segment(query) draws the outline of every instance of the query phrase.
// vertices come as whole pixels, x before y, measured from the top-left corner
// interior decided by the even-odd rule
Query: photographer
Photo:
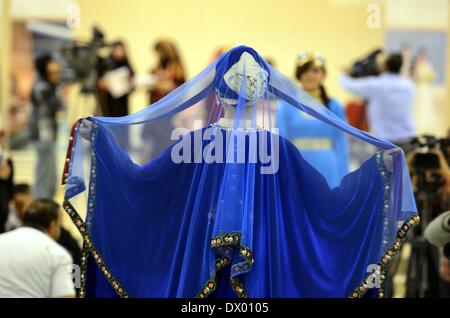
[[[353,78],[349,74],[341,76],[341,85],[347,90],[363,98],[367,99],[367,112],[370,130],[373,135],[390,141],[405,149],[410,140],[416,136],[415,122],[413,117],[414,85],[412,81],[400,76],[400,72],[402,65],[402,56],[398,54],[391,54],[387,58],[382,69],[381,75],[361,78]]]
[[[416,191],[421,190],[417,188],[420,186],[418,179],[420,170],[424,173],[423,178],[428,183],[435,183],[433,179],[437,176],[441,179],[440,184],[437,190],[437,194],[439,195],[438,205],[440,210],[448,208],[450,201],[450,167],[441,149],[433,145],[432,147],[425,152],[418,151],[420,148],[410,152],[407,156],[408,165],[410,170],[412,181]],[[435,144],[435,141],[431,142]]]
[[[450,246],[448,242],[450,242],[450,218],[449,212],[439,214],[427,227],[424,234],[428,241],[432,244],[439,247],[444,247],[448,250],[450,250]],[[450,208],[450,168],[445,157],[443,152],[439,148],[431,152],[435,153],[439,159],[439,167],[440,165],[439,173],[443,176],[445,181],[440,190],[440,194],[442,195],[442,202],[441,210],[446,210]],[[450,260],[448,259],[449,255],[444,256],[441,252],[439,255],[440,260],[439,265],[439,272],[442,280],[448,283],[447,288],[443,288],[447,293],[448,298],[450,295]],[[443,221],[447,221],[444,227]]]
[[[436,237],[436,232],[432,230],[433,219],[442,216],[441,211],[449,210],[450,184],[450,169],[445,155],[447,139],[438,140],[431,136],[424,136],[414,140],[412,144],[414,150],[409,153],[407,157],[414,189],[415,196],[418,209],[421,213],[421,225],[414,229],[410,242],[412,246],[408,269],[407,292],[406,297],[448,297],[450,290],[449,278],[450,266],[439,250],[426,242],[425,237],[434,245],[436,240],[430,237]]]

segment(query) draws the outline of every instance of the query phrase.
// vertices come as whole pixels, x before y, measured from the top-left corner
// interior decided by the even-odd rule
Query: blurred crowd
[[[59,113],[68,107],[60,88],[61,62],[49,53],[36,56],[35,65],[36,75],[31,94],[31,113],[29,121],[29,133],[37,158],[33,185],[14,183],[14,161],[4,146],[7,136],[0,132],[0,234],[0,251],[0,296],[75,296],[66,274],[67,264],[79,264],[81,255],[78,243],[61,224],[60,208],[54,201],[58,192],[57,149]],[[384,53],[381,61],[373,55],[351,65],[340,77],[340,85],[354,97],[345,105],[336,99],[326,88],[327,60],[321,53],[310,51],[301,52],[295,59],[294,76],[299,86],[337,116],[358,128],[398,145],[408,154],[408,160],[420,210],[429,213],[431,219],[450,207],[450,172],[447,140],[427,136],[421,139],[420,126],[428,123],[416,122],[416,117],[433,122],[426,109],[431,101],[429,86],[435,75],[423,49],[414,60],[406,49],[402,52]],[[350,171],[349,153],[359,154],[365,151],[348,140],[313,121],[304,114],[286,104],[280,104],[273,115],[282,135],[293,143],[316,169],[326,176],[332,186],[337,186],[344,175]],[[143,83],[136,77],[124,40],[111,43],[109,54],[99,59],[96,65],[96,77],[93,91],[96,101],[96,115],[109,116],[124,116],[130,113],[129,100],[137,86]],[[168,40],[160,40],[151,47],[157,57],[156,62],[145,78],[149,107],[181,85],[187,80],[180,54],[174,43]],[[426,252],[412,241],[412,254],[419,253],[428,262],[427,291],[423,294],[420,286],[414,285],[424,277],[414,276],[415,262],[410,265],[407,297],[427,296],[432,297],[449,296],[450,264],[437,250],[428,245]],[[153,146],[153,153],[159,153],[167,147],[170,141],[165,139],[175,127],[175,123],[169,119],[159,122],[149,130],[142,130],[141,138]],[[38,266],[47,267],[34,282],[26,282],[19,271],[33,271],[23,263],[26,257]],[[18,254],[14,252],[32,242],[35,250]],[[419,240],[422,236],[423,228],[413,234]],[[415,103],[421,105],[418,109],[419,117],[414,115]],[[204,117],[208,117],[211,110],[206,108]],[[437,164],[430,166],[429,161],[437,160]],[[56,241],[59,245],[52,244],[48,238]],[[428,155],[428,161],[423,159],[424,154]],[[59,275],[49,275],[53,270]]]

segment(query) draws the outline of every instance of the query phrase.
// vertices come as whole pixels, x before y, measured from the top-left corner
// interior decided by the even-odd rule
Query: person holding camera
[[[400,73],[402,66],[402,56],[399,54],[392,54],[387,57],[382,69],[382,73],[378,76],[373,76],[358,78],[354,78],[347,74],[341,76],[340,82],[344,89],[367,100],[367,114],[369,123],[370,131],[374,136],[385,139],[392,142],[402,148],[407,150],[409,142],[416,136],[416,124],[413,115],[413,107],[415,91],[414,83],[409,79],[402,77]]]
[[[441,251],[446,242],[450,242],[450,232],[440,220],[444,219],[446,213],[441,212],[449,209],[450,181],[450,168],[443,147],[444,143],[431,136],[424,136],[415,140],[412,146],[414,149],[408,153],[407,160],[414,189],[417,207],[421,213],[421,223],[415,230],[409,240],[412,247],[408,264],[406,297],[446,297],[450,294],[449,273],[450,268],[448,263]],[[425,242],[424,238],[439,248],[435,248]]]

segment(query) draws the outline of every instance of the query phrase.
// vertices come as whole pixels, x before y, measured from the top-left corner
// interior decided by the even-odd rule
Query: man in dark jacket
[[[5,226],[6,222],[9,212],[9,202],[12,198],[13,184],[13,177],[14,173],[12,160],[10,159],[8,154],[2,147],[4,135],[4,131],[0,128],[0,233],[3,233],[5,230]]]

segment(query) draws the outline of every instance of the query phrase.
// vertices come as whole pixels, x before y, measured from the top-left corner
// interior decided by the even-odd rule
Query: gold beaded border
[[[381,260],[378,264],[378,270],[374,273],[377,275],[381,275],[381,282],[384,282],[386,267],[399,252],[407,236],[408,231],[415,226],[420,222],[420,216],[413,216],[403,223],[402,227],[399,230],[395,241],[392,245],[390,249],[382,256]],[[375,274],[372,274],[353,291],[349,297],[352,298],[362,298],[369,289],[367,282]],[[379,298],[383,298],[385,293],[383,286],[382,286],[377,290]]]
[[[231,282],[232,287],[236,294],[241,298],[248,298],[248,294],[246,292],[243,284],[239,279],[235,278],[231,278],[230,282]]]
[[[406,238],[408,231],[413,227],[420,223],[420,216],[414,216],[405,221],[399,230],[395,241],[392,246],[383,256],[378,264],[378,269],[372,274],[367,277],[365,281],[358,286],[349,296],[349,298],[362,298],[370,288],[366,281],[370,280],[375,275],[380,275],[380,279],[381,285],[377,292],[378,297],[383,298],[385,293],[384,286],[386,271],[386,267],[400,250]],[[211,241],[211,246],[215,248],[232,245],[235,245],[240,247],[240,256],[246,258],[247,262],[254,262],[251,250],[245,247],[240,245],[240,233],[235,232],[233,233],[228,233],[214,237]],[[215,275],[214,277],[206,282],[202,290],[196,297],[205,298],[211,294],[217,288],[217,280]],[[248,298],[248,295],[242,282],[238,279],[234,277],[230,279],[230,281],[233,291],[241,298]],[[226,266],[230,261],[229,257],[224,257],[225,261],[220,258],[216,259],[216,269],[219,270]]]
[[[93,257],[95,262],[106,279],[115,292],[122,298],[129,298],[129,295],[120,283],[112,274],[108,269],[101,255],[97,250],[93,244],[91,239],[88,233],[87,228],[85,224],[80,216],[69,201],[65,200],[63,204],[63,208],[68,214],[82,236],[83,240],[83,244],[81,268],[81,279],[80,298],[84,298],[86,293],[85,285],[86,285],[87,262],[89,255]]]
[[[384,164],[383,155],[383,151],[378,151],[375,155],[379,173],[383,183],[383,187],[384,191],[383,196],[383,209],[382,207],[383,215],[383,249],[387,251],[381,256],[381,261],[377,264],[377,268],[374,273],[369,274],[367,278],[356,288],[353,291],[348,297],[351,298],[362,298],[370,288],[368,282],[374,279],[378,276],[380,277],[380,286],[377,290],[377,296],[380,298],[384,298],[385,294],[385,289],[386,267],[399,252],[407,236],[408,231],[413,227],[420,223],[420,217],[416,215],[407,219],[399,229],[395,240],[391,247],[387,249],[387,226],[388,222],[387,213],[390,207],[389,204],[389,200],[391,188],[390,174],[387,170]]]
[[[80,297],[85,298],[85,292],[87,265],[89,254],[93,256],[97,265],[110,285],[121,298],[128,298],[129,296],[118,280],[117,281],[107,268],[100,254],[94,246],[87,232],[87,227],[79,215],[69,201],[65,200],[63,206],[73,222],[76,226],[83,238],[83,244],[81,264],[81,280]],[[247,261],[233,266],[240,274],[243,270],[248,271],[254,262],[252,251],[248,248],[240,245],[241,237],[241,233],[237,232],[223,234],[215,237],[211,241],[211,247],[216,249],[221,250],[225,247],[225,252],[231,256],[231,249],[226,249],[227,246],[238,246],[240,251],[240,256]],[[391,247],[383,256],[378,264],[378,269],[375,274],[380,275],[382,286],[377,290],[379,298],[384,297],[384,288],[385,268],[401,248],[409,230],[420,222],[419,216],[413,216],[404,223],[398,232],[396,240]],[[216,275],[207,281],[201,291],[196,297],[199,298],[207,298],[217,287],[217,276]],[[230,281],[233,291],[241,298],[246,298],[248,297],[243,284],[239,279],[232,277]],[[369,289],[367,281],[374,276],[371,275],[350,294],[349,298],[362,298]],[[230,263],[230,258],[225,256],[216,258],[215,265],[216,271],[219,271]],[[67,170],[65,167],[64,176],[67,179]],[[74,125],[71,136],[76,129],[76,125]]]
[[[214,277],[206,282],[200,293],[197,294],[196,298],[205,298],[207,297],[216,289],[217,285],[217,278],[215,275]]]
[[[235,246],[239,248],[239,255],[246,261],[233,265],[231,273],[230,283],[233,290],[238,297],[242,298],[246,298],[248,297],[243,284],[239,279],[234,277],[245,272],[249,271],[254,262],[252,250],[240,244],[241,240],[241,232],[229,232],[231,233],[226,233],[216,236],[211,239],[211,247],[219,252],[225,252],[227,256],[216,258],[216,272],[229,264],[232,254],[232,250],[231,246]],[[215,274],[213,277],[206,282],[203,288],[197,297],[202,298],[208,297],[216,288],[217,282],[217,278]],[[224,264],[221,263],[226,260]]]

